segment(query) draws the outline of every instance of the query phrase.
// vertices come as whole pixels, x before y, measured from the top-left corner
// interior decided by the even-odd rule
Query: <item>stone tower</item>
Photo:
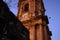
[[[18,18],[29,31],[30,33],[29,37],[30,35],[30,40],[51,40],[51,34],[52,36],[50,29],[49,31],[48,25],[49,23],[48,18],[45,14],[45,10],[44,5],[42,0],[19,0],[18,7],[18,12],[17,16]]]

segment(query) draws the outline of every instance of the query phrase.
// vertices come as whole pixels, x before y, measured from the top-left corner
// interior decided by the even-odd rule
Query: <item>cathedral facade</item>
[[[18,18],[29,31],[30,35],[29,33],[29,39],[32,40],[51,40],[51,35],[52,35],[50,30],[49,29],[48,25],[49,23],[47,15],[45,15],[45,10],[43,2],[43,0],[19,0],[18,7],[18,12],[17,16]]]

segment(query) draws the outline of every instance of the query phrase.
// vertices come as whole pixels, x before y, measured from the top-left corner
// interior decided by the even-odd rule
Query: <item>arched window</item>
[[[39,26],[39,24],[35,24],[35,40],[37,40],[38,36],[37,35],[39,31],[38,32]]]
[[[24,13],[25,12],[29,11],[29,4],[25,4],[23,8]]]

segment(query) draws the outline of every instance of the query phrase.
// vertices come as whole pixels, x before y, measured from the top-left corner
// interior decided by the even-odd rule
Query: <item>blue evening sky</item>
[[[52,18],[50,19],[49,20],[49,27],[52,32],[52,40],[60,40],[60,0],[44,0],[44,3],[46,11],[46,13],[45,11],[46,15],[49,15],[47,16]]]
[[[49,27],[52,32],[52,40],[60,40],[60,0],[43,0],[46,11],[45,12],[47,16],[48,14],[48,18],[51,17],[49,20]],[[12,12],[16,15],[17,15],[17,11],[18,11],[17,7],[18,1],[16,0],[12,0],[10,4],[8,0],[5,1],[9,4],[7,5],[11,7],[9,7]]]

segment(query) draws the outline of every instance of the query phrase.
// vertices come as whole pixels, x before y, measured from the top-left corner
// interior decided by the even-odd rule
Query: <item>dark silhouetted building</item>
[[[1,0],[0,1],[0,40],[29,40],[29,32],[25,27],[24,25],[23,27],[23,25],[17,18],[9,9],[6,3],[5,3]]]

